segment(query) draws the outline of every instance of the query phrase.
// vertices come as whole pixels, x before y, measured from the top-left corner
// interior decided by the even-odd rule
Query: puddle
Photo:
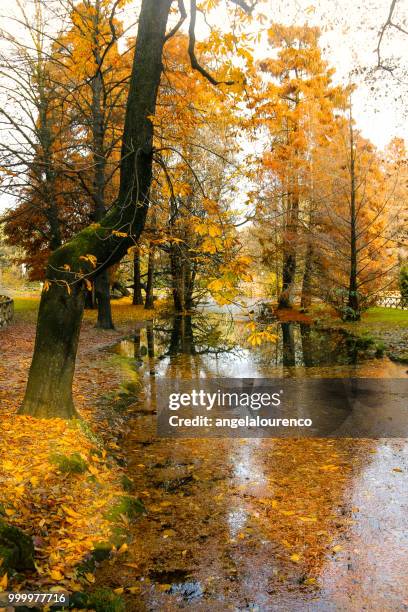
[[[167,595],[177,595],[187,602],[191,602],[202,597],[204,593],[201,583],[199,581],[188,579],[192,576],[188,571],[181,569],[176,569],[169,571],[153,571],[149,572],[149,578],[161,588]]]
[[[131,528],[128,558],[100,568],[98,582],[114,586],[137,585],[140,593],[127,601],[127,611],[181,610],[208,611],[243,610],[307,612],[403,610],[408,598],[407,586],[408,480],[408,444],[406,440],[328,439],[295,440],[291,439],[157,439],[155,416],[147,413],[155,404],[159,377],[351,377],[406,378],[406,367],[384,358],[374,358],[371,349],[357,344],[344,332],[326,332],[298,323],[274,324],[279,342],[249,349],[245,344],[246,322],[207,312],[205,317],[168,319],[140,325],[132,337],[124,340],[110,350],[123,357],[143,383],[139,405],[144,409],[129,422],[130,432],[124,440],[129,475],[147,510]]]

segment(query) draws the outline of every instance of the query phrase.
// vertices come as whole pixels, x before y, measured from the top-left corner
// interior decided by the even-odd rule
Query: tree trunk
[[[195,276],[195,270],[192,270],[191,260],[188,260],[186,263],[184,272],[185,300],[185,310],[188,312],[192,310],[194,306],[193,294],[194,290]]]
[[[360,320],[360,308],[358,292],[357,265],[357,220],[356,197],[355,155],[354,144],[354,136],[351,115],[350,118],[350,206],[350,269],[347,308],[344,319],[348,321],[356,321]]]
[[[293,323],[286,322],[281,324],[282,334],[282,356],[283,366],[287,367],[291,367],[296,365],[295,351],[295,344],[293,332]]]
[[[25,397],[19,413],[36,416],[71,418],[74,414],[72,395],[72,383],[84,302],[82,286],[84,273],[91,279],[121,259],[143,230],[149,203],[149,194],[152,176],[153,126],[149,116],[154,115],[162,70],[162,55],[171,0],[143,0],[140,12],[138,32],[126,112],[122,151],[119,195],[116,204],[100,222],[83,230],[51,255],[47,271],[48,289],[43,291],[39,309],[35,347]],[[113,230],[123,232],[124,228],[130,236],[126,238],[117,235]]]
[[[278,308],[292,308],[293,304],[293,292],[295,280],[297,261],[296,255],[297,243],[298,220],[299,208],[299,198],[296,192],[291,197],[288,223],[285,234],[284,243],[282,278],[282,289],[278,303]]]
[[[105,137],[106,127],[103,106],[103,96],[104,86],[102,72],[102,65],[103,61],[100,51],[99,29],[101,13],[100,0],[96,0],[94,17],[94,56],[98,68],[91,81],[92,99],[91,111],[92,117],[92,143],[94,167],[93,182],[93,195],[95,207],[94,219],[99,222],[106,213],[105,201],[106,167]],[[98,314],[96,327],[103,329],[114,329],[110,298],[110,282],[108,270],[104,270],[95,279],[95,291]]]
[[[134,279],[133,302],[133,305],[143,305],[143,300],[141,282],[140,259],[140,254],[139,249],[135,249],[134,254],[133,267],[134,271],[133,275]]]
[[[182,245],[176,244],[171,246],[170,258],[172,281],[172,290],[174,306],[176,313],[184,313],[190,311],[193,307],[193,297],[195,277],[195,272],[192,268],[191,262],[187,249],[183,250]]]
[[[311,306],[312,298],[312,283],[313,261],[313,248],[312,243],[308,241],[306,252],[305,263],[302,286],[301,303],[301,310],[307,310]]]
[[[98,310],[98,314],[96,327],[103,329],[114,329],[114,323],[113,325],[110,297],[110,279],[108,270],[103,270],[102,273],[95,277],[95,294]]]
[[[37,328],[34,357],[31,366],[24,403],[18,412],[40,418],[51,418],[56,417],[71,418],[76,416],[72,395],[72,382],[84,304],[84,294],[80,285],[74,286],[69,296],[66,286],[62,286],[52,283],[48,291],[42,292]]]
[[[179,251],[180,247],[176,244],[172,244],[170,248],[170,264],[172,284],[172,291],[174,307],[176,313],[182,313],[184,306],[184,300],[183,281]]]
[[[149,246],[148,263],[147,277],[146,286],[146,293],[144,309],[152,309],[154,305],[154,246]]]

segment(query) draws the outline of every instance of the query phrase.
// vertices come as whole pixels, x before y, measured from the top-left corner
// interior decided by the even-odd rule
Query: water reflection
[[[196,377],[264,378],[281,376],[290,377],[346,377],[351,376],[406,377],[406,369],[403,365],[374,357],[375,348],[342,330],[323,330],[309,324],[288,322],[276,322],[273,330],[278,340],[273,343],[265,343],[257,347],[250,347],[246,341],[249,333],[245,321],[232,319],[225,315],[206,313],[193,316],[180,316],[163,320],[142,322],[136,328],[132,337],[123,340],[112,349],[122,356],[134,359],[134,366],[153,376]]]
[[[141,591],[135,609],[180,610],[188,598],[179,590],[192,582],[201,586],[193,609],[315,610],[398,609],[402,592],[393,585],[393,577],[406,581],[406,539],[401,530],[408,534],[406,471],[408,452],[404,443],[400,456],[379,442],[363,440],[194,440],[156,439],[154,418],[144,415],[135,418],[127,440],[130,476],[145,502],[149,513],[132,526],[133,544],[129,546],[133,566],[121,566],[122,583],[137,584]],[[276,324],[277,343],[248,348],[246,323],[208,313],[203,317],[181,317],[142,324],[113,350],[130,359],[145,381],[145,404],[154,405],[158,377],[254,377],[294,376],[341,377],[353,376],[404,377],[406,368],[383,359],[375,359],[344,332],[326,332],[304,324],[290,323]],[[390,565],[391,573],[377,570],[384,565],[384,553],[397,560]],[[123,563],[119,555],[114,563]]]

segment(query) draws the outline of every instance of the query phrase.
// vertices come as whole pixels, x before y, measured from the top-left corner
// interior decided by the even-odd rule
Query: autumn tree
[[[117,195],[121,132],[124,120],[125,94],[130,74],[129,49],[120,54],[117,48],[124,29],[118,20],[117,12],[123,3],[87,0],[79,4],[66,0],[62,3],[66,19],[65,30],[56,37],[47,32],[43,37],[48,44],[45,65],[54,86],[54,100],[64,100],[54,108],[54,125],[59,126],[64,138],[60,146],[58,160],[54,154],[53,165],[49,164],[54,173],[58,163],[58,174],[54,180],[59,182],[59,196],[52,199],[61,227],[61,242],[65,242],[80,229],[92,221],[98,221]],[[11,243],[24,246],[31,269],[31,275],[41,279],[46,258],[55,246],[47,237],[43,212],[48,210],[49,196],[36,193],[35,183],[32,179],[27,187],[25,201],[21,200],[18,208],[6,228]],[[109,329],[113,326],[110,308],[110,291],[108,271],[104,270],[95,277],[96,299],[98,307],[98,326]],[[29,230],[34,218],[33,205],[35,205],[38,230],[34,235]]]
[[[63,0],[70,17],[71,28],[54,43],[56,59],[63,64],[63,84],[74,132],[78,136],[72,146],[81,153],[70,166],[70,176],[79,180],[85,196],[92,200],[92,220],[98,222],[116,197],[118,185],[117,176],[119,166],[121,133],[123,126],[126,89],[130,75],[129,48],[124,54],[119,53],[118,46],[123,33],[123,27],[116,14],[127,1],[86,0],[78,4],[68,0]],[[97,326],[108,329],[113,327],[110,303],[109,271],[105,269],[95,276],[94,282],[98,313]]]
[[[101,220],[78,233],[73,239],[52,253],[48,263],[47,279],[40,303],[33,360],[31,365],[26,393],[20,412],[43,417],[72,417],[75,413],[72,395],[72,383],[84,302],[83,289],[84,281],[92,278],[121,259],[128,249],[139,237],[143,229],[149,204],[149,196],[152,177],[153,143],[153,126],[151,118],[155,113],[158,90],[163,68],[162,59],[163,49],[167,38],[175,33],[184,19],[186,11],[182,0],[178,2],[180,17],[179,23],[166,34],[166,28],[172,4],[171,0],[142,0],[134,58],[128,96],[122,144],[119,193],[116,202]],[[193,68],[201,72],[204,78],[209,78],[215,83],[219,82],[200,64],[195,52],[195,37],[196,1],[192,0],[190,9],[189,54]],[[242,0],[235,3],[250,13],[250,6]]]
[[[8,222],[5,230],[11,244],[24,246],[28,253],[28,263],[33,264],[35,251],[37,258],[32,276],[39,278],[39,269],[49,253],[61,246],[67,233],[59,213],[59,207],[66,191],[70,191],[63,180],[63,161],[66,143],[66,126],[59,121],[66,110],[64,98],[60,94],[60,89],[52,71],[49,49],[49,29],[43,5],[39,0],[35,0],[32,14],[26,12],[23,5],[19,5],[21,13],[14,18],[23,33],[20,39],[7,32],[1,32],[6,46],[0,57],[0,73],[2,77],[0,108],[0,123],[3,134],[0,150],[1,193],[14,196],[19,205],[15,211],[9,211],[4,220]],[[71,209],[69,213],[74,232],[79,229],[74,220],[78,194],[71,193]]]
[[[165,70],[159,90],[156,114],[154,118],[156,152],[154,158],[163,171],[161,181],[156,183],[152,194],[150,210],[141,245],[135,248],[135,300],[141,303],[140,247],[149,253],[147,271],[143,276],[147,302],[150,297],[153,278],[162,285],[169,283],[176,312],[190,311],[207,292],[206,285],[217,276],[217,268],[233,259],[237,244],[230,204],[236,197],[236,179],[241,170],[235,158],[239,148],[236,138],[238,127],[242,125],[242,119],[236,111],[236,104],[244,99],[243,89],[231,91],[215,90],[211,84],[191,68],[188,56],[188,38],[180,33],[169,41],[163,57]],[[211,60],[207,46],[214,43],[214,35],[212,41],[203,40],[198,46],[209,64]],[[232,50],[225,46],[223,61],[227,60]],[[170,111],[175,119],[170,123],[167,118]],[[161,263],[153,272],[156,259]]]
[[[362,137],[356,128],[350,114],[348,118],[339,118],[339,128],[329,147],[320,153],[320,172],[326,176],[326,181],[320,185],[320,196],[322,204],[319,215],[320,235],[315,239],[320,251],[319,262],[319,277],[324,279],[324,297],[335,306],[345,320],[355,321],[360,319],[362,310],[372,304],[378,292],[390,285],[398,262],[395,241],[399,226],[398,220],[401,201],[396,209],[397,176],[387,172],[387,165],[372,143]]]
[[[259,215],[261,219],[269,215],[275,228],[270,230],[276,235],[272,243],[268,243],[268,238],[264,234],[265,257],[268,252],[277,259],[282,252],[281,285],[278,307],[292,307],[301,241],[301,226],[300,219],[306,202],[310,201],[311,185],[311,157],[313,149],[319,144],[316,140],[317,126],[331,124],[335,107],[342,101],[342,89],[332,85],[333,69],[329,69],[322,57],[318,42],[320,34],[319,29],[306,26],[286,26],[275,24],[268,30],[270,46],[278,51],[276,56],[261,61],[260,65],[265,77],[256,100],[256,118],[260,126],[265,129],[268,142],[263,158],[264,176],[266,187],[260,198]],[[305,257],[310,262],[312,258],[310,243]]]

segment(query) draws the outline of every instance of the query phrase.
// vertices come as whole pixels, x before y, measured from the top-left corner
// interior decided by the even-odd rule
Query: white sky
[[[353,98],[353,113],[357,124],[365,136],[382,149],[394,135],[403,136],[408,142],[408,36],[401,34],[394,29],[383,40],[382,48],[384,57],[396,56],[399,65],[398,76],[404,75],[402,84],[383,70],[377,71],[373,80],[368,81],[367,72],[377,66],[376,50],[380,28],[387,18],[392,0],[260,0],[259,11],[268,17],[269,23],[276,22],[287,24],[319,26],[322,30],[321,43],[325,58],[336,71],[335,80],[346,84],[350,79],[359,86]],[[395,15],[395,21],[408,29],[408,0],[397,0]],[[217,14],[209,18],[210,23],[222,27],[228,27],[228,19],[225,11],[217,10]],[[256,56],[263,57],[268,56],[268,45],[265,37],[255,50]],[[208,29],[201,22],[199,31],[203,37]],[[351,73],[355,68],[366,68],[365,72],[361,74]],[[264,28],[269,27],[266,21]]]
[[[336,80],[347,83],[354,68],[373,69],[376,65],[377,60],[375,52],[380,28],[387,18],[391,0],[264,0],[260,2],[259,9],[268,19],[263,28],[274,21],[289,24],[301,24],[317,25],[323,30],[321,42],[325,57],[336,70]],[[383,71],[378,71],[375,82],[367,82],[366,73],[352,75],[352,80],[359,86],[353,101],[353,112],[356,123],[366,137],[373,141],[381,149],[396,135],[404,137],[408,142],[408,107],[405,101],[408,97],[408,38],[394,30],[384,40],[384,57],[394,56],[398,58],[400,82]],[[10,0],[0,8],[0,27],[19,35],[18,27],[5,18],[5,14],[12,15],[17,13],[17,0]],[[396,22],[408,29],[408,0],[397,0]],[[224,9],[218,9],[209,16],[208,22],[221,28],[229,28],[230,24]],[[133,20],[140,4],[140,0],[135,0],[126,7],[127,17]],[[269,53],[265,36],[255,50],[257,57],[265,57]],[[203,38],[209,30],[202,19],[198,18],[197,29],[197,38]],[[3,196],[0,200],[0,210],[7,205],[7,199]],[[250,29],[254,31],[262,27],[255,21]],[[54,4],[58,4],[58,0],[48,0]]]

